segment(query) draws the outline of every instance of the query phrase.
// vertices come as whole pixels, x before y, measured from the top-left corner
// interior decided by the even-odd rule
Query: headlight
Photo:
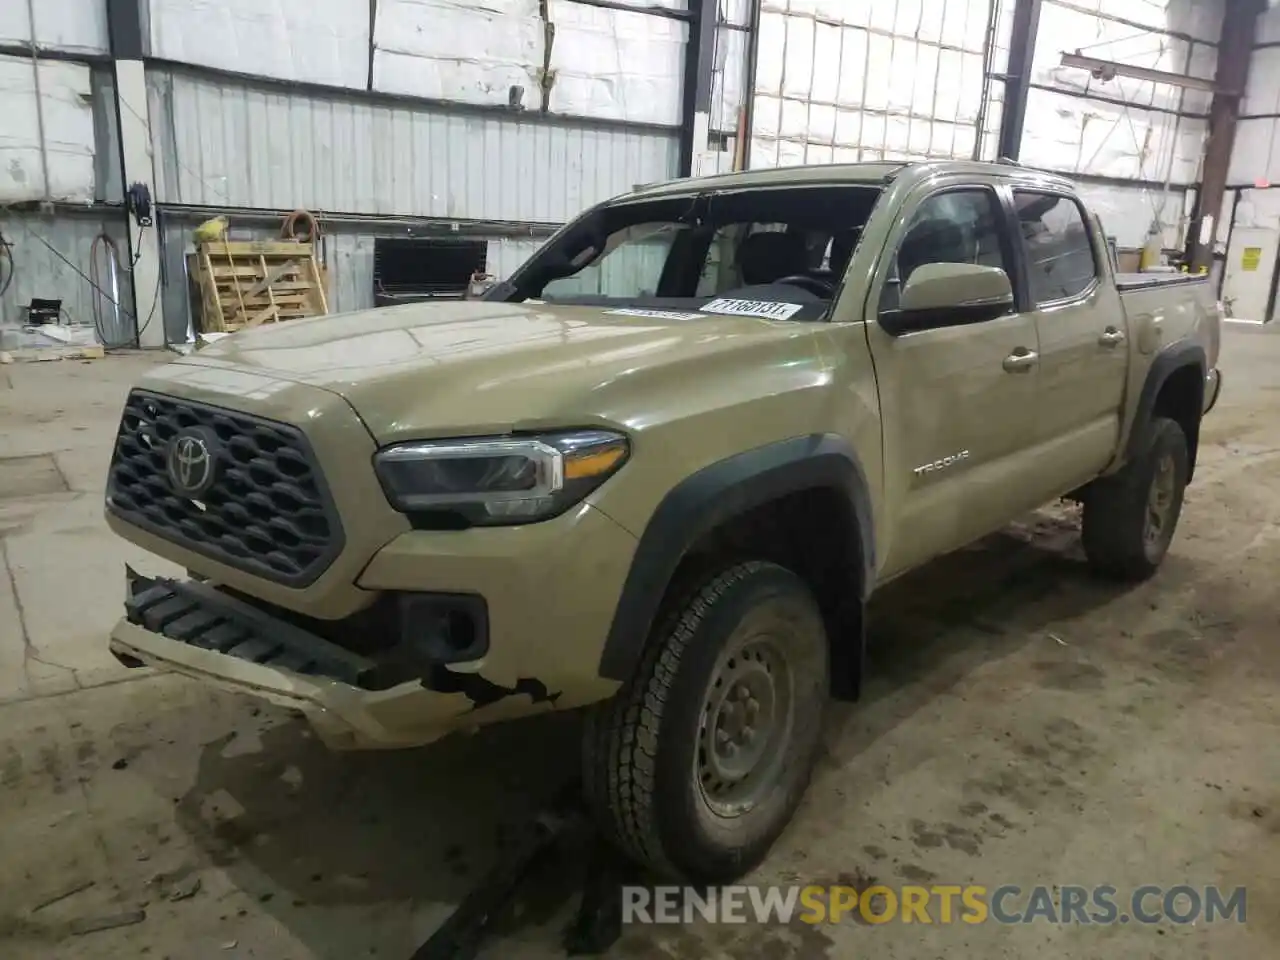
[[[375,469],[392,505],[403,513],[452,515],[465,523],[487,525],[527,523],[554,517],[582,500],[625,462],[630,451],[626,436],[607,430],[581,430],[540,435],[415,442],[390,447],[375,454]]]

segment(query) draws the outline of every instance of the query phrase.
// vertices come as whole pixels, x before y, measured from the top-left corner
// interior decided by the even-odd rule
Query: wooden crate
[[[262,241],[242,242],[218,240],[199,244],[189,261],[199,295],[202,332],[228,332],[247,327],[328,313],[325,272],[316,259],[313,244],[288,241]]]

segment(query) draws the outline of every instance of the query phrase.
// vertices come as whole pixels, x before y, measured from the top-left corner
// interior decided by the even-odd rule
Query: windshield
[[[589,211],[539,251],[494,297],[515,302],[527,300],[665,311],[678,318],[682,312],[728,313],[788,320],[820,319],[826,315],[878,195],[880,186],[844,185],[752,189],[609,203]]]

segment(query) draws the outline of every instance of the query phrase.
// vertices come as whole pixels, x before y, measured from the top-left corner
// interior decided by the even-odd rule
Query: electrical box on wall
[[[412,302],[464,299],[474,278],[486,272],[488,242],[483,240],[403,238],[374,238],[373,298],[376,307]]]

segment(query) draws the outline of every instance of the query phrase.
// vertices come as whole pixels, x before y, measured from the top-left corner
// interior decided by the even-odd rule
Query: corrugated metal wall
[[[408,231],[390,226],[381,229],[375,224],[352,225],[329,223],[322,238],[322,255],[328,271],[328,297],[331,311],[336,313],[367,309],[374,305],[373,288],[375,240],[379,237],[405,237]],[[164,259],[164,309],[167,337],[172,342],[186,341],[192,314],[185,257],[193,250],[190,240],[191,231],[201,221],[197,216],[169,214],[165,216],[162,227],[162,247]],[[506,278],[538,249],[545,238],[487,238],[487,270],[499,279]],[[230,237],[237,240],[271,239],[279,234],[268,225],[240,225],[231,228]]]
[[[603,127],[572,126],[524,118],[441,112],[425,105],[351,98],[342,94],[318,95],[277,86],[190,75],[182,70],[151,70],[149,76],[153,138],[159,165],[156,195],[161,203],[268,208],[306,207],[314,211],[555,223],[566,220],[591,204],[648,182],[670,179],[677,170],[677,142],[674,134]]]
[[[374,247],[378,234],[367,232],[343,232],[333,233],[325,238],[325,252],[329,269],[331,297],[334,311],[344,311],[365,309],[373,306]],[[524,239],[496,238],[487,240],[487,269],[490,274],[504,280],[542,245],[544,239]]]
[[[74,264],[89,277],[93,277],[91,253],[95,237],[104,232],[114,240],[124,263],[129,262],[122,219],[93,216],[44,216],[8,212],[0,216],[0,232],[9,246],[14,269],[13,279],[0,300],[0,326],[21,323],[24,308],[34,298],[63,300],[64,322],[82,324],[101,323],[100,336],[110,346],[133,341],[132,301],[128,276],[119,272],[119,297],[123,311],[117,324],[111,303],[95,291],[88,281],[65,261]],[[111,293],[107,255],[100,245],[98,264],[98,284],[106,292]]]

